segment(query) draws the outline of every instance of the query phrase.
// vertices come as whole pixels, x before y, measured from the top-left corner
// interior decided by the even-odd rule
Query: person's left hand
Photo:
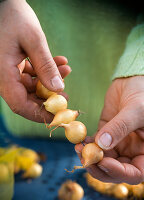
[[[104,107],[101,115],[98,127],[98,131],[94,137],[87,137],[85,141],[87,143],[95,141],[104,151],[104,159],[97,164],[90,165],[87,169],[88,171],[93,177],[105,182],[111,182],[118,183],[125,182],[129,184],[136,184],[140,183],[144,181],[144,76],[134,76],[136,77],[118,79],[114,80],[106,95]],[[83,148],[82,143],[75,146],[75,149],[79,156],[82,163],[81,152]]]

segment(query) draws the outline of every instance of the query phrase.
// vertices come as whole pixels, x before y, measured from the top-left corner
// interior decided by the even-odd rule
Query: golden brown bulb
[[[45,107],[46,110],[51,113],[55,115],[58,111],[62,110],[67,108],[67,100],[61,95],[53,94],[55,95],[50,96],[47,100],[47,101],[43,103]]]
[[[51,127],[60,125],[62,123],[67,124],[71,122],[72,121],[73,121],[78,117],[79,113],[79,112],[75,110],[65,109],[63,110],[61,110],[57,112],[53,119],[53,120],[48,127],[48,128],[52,128]]]
[[[40,98],[45,99],[47,99],[52,95],[57,93],[51,91],[44,87],[40,81],[39,79],[36,86],[36,95]]]
[[[63,183],[58,192],[58,196],[60,200],[80,200],[82,199],[84,195],[84,191],[83,189],[78,183],[70,181],[65,181],[67,182]]]
[[[82,152],[82,157],[84,160],[83,166],[86,167],[87,167],[92,164],[97,163],[103,159],[103,150],[95,143],[88,143],[90,144],[86,144],[83,149]]]

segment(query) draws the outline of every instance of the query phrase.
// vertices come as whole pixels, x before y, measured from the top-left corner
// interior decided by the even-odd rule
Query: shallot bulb
[[[5,164],[0,164],[0,184],[3,183],[7,182],[9,179],[9,170],[7,165]]]
[[[37,163],[33,163],[30,168],[26,171],[24,172],[23,177],[24,178],[35,178],[39,177],[42,173],[42,171],[43,169],[41,165]]]
[[[52,121],[48,127],[48,128],[52,128],[51,127],[60,125],[62,123],[67,124],[73,121],[78,117],[79,113],[79,111],[67,109],[62,110],[58,111],[54,117],[53,121]]]
[[[104,153],[103,152],[103,151],[97,144],[93,143],[90,143],[86,144],[82,150],[82,154],[83,164],[82,166],[74,166],[73,170],[71,171],[67,171],[69,170],[65,169],[67,172],[74,172],[74,170],[79,169],[85,168],[89,166],[90,165],[100,162],[103,158]]]
[[[113,191],[113,189],[115,185],[116,184],[110,183],[105,183],[94,178],[88,173],[85,174],[85,175],[88,185],[90,186],[97,191],[101,193],[111,195]]]
[[[144,188],[143,184],[137,184],[139,185],[134,185],[130,186],[132,187],[132,193],[134,197],[138,198],[142,198],[144,193]]]
[[[58,126],[66,128],[65,129],[65,135],[66,137],[71,143],[76,144],[77,144],[83,141],[85,138],[87,134],[87,130],[86,127],[82,122],[78,121],[73,121],[68,124],[65,124],[63,123]]]
[[[37,83],[36,88],[36,95],[41,98],[46,99],[47,99],[52,95],[57,93],[51,91],[44,87],[40,81],[40,79]]]
[[[123,184],[119,184],[115,186],[113,190],[113,193],[115,197],[119,199],[123,199],[127,197],[129,193],[129,191],[127,187]]]
[[[31,161],[35,162],[39,162],[40,160],[40,159],[37,153],[34,151],[30,149],[22,148],[21,153],[20,151],[20,156],[23,156],[30,159]]]
[[[97,163],[103,159],[103,150],[95,143],[89,143],[85,145],[82,151],[82,157],[84,160],[83,167],[88,167],[90,165]]]
[[[59,199],[64,200],[80,200],[82,199],[84,195],[84,191],[83,189],[78,183],[70,181],[65,181],[67,182],[63,183],[58,192],[58,195]]]
[[[45,107],[46,110],[51,113],[55,115],[58,111],[62,110],[67,108],[67,100],[61,95],[54,94],[48,98],[46,102],[43,103]]]

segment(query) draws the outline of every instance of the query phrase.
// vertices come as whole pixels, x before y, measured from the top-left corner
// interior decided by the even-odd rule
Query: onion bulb
[[[90,186],[97,191],[101,193],[110,195],[112,194],[112,190],[115,184],[111,183],[105,183],[94,178],[88,173],[85,174],[85,175],[88,185]]]
[[[48,127],[48,128],[52,128],[51,127],[60,125],[62,123],[67,124],[73,121],[78,117],[79,113],[79,111],[67,109],[62,110],[58,111],[54,117],[53,121],[52,121]]]
[[[37,163],[33,163],[30,168],[26,171],[24,172],[23,177],[24,178],[35,178],[39,177],[42,173],[42,171],[43,169],[41,165]]]
[[[20,165],[16,162],[15,164],[14,162],[14,174],[15,174],[19,173],[21,169]]]
[[[36,95],[41,98],[46,99],[47,99],[52,95],[57,93],[51,91],[44,87],[40,81],[39,79],[36,86]]]
[[[121,183],[124,185],[128,188],[130,194],[131,192],[132,194],[132,185],[125,183]]]
[[[3,183],[9,180],[9,170],[7,165],[1,163],[0,166],[0,183]]]
[[[123,184],[119,184],[115,186],[113,190],[113,194],[116,198],[123,199],[127,197],[129,193],[128,188]]]
[[[48,98],[46,102],[43,103],[45,107],[46,110],[51,113],[55,115],[58,111],[62,110],[67,108],[67,100],[61,95],[54,94]]]
[[[30,149],[24,149],[26,148],[22,149],[21,153],[20,151],[20,156],[23,156],[28,158],[32,161],[35,162],[39,162],[40,160],[40,159],[37,153],[34,151]]]
[[[6,149],[2,148],[0,148],[0,156],[1,156],[5,153]]]
[[[83,189],[78,183],[70,181],[65,181],[67,182],[63,183],[58,192],[58,196],[60,200],[80,200],[82,199],[84,195],[84,191]]]
[[[84,160],[83,167],[88,167],[90,165],[97,163],[103,159],[103,151],[97,144],[93,143],[89,143],[87,144],[86,144],[82,150],[82,157]]]
[[[94,143],[89,143],[87,144],[86,144],[82,150],[82,156],[83,162],[83,166],[74,166],[73,170],[69,171],[66,168],[65,171],[73,173],[76,169],[82,169],[88,167],[90,165],[97,163],[103,159],[103,150]],[[71,140],[70,142],[72,142]]]
[[[65,124],[63,123],[58,126],[66,128],[65,129],[65,135],[66,137],[71,143],[76,144],[77,144],[83,141],[85,138],[87,134],[87,130],[85,126],[82,122],[78,121],[73,121],[68,124]]]
[[[134,185],[130,186],[132,187],[132,193],[134,197],[136,197],[140,198],[141,197],[142,199],[144,192],[144,188],[143,184],[137,184],[139,185]]]

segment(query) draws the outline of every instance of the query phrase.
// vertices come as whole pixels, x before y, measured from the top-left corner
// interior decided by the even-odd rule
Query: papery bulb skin
[[[55,95],[50,96],[47,100],[47,101],[43,103],[45,107],[46,110],[51,113],[55,115],[55,114],[61,110],[66,109],[67,107],[67,100],[61,95],[53,94]]]
[[[28,158],[32,161],[35,162],[39,162],[40,160],[40,159],[37,153],[34,151],[30,149],[23,148],[20,153],[20,155]]]
[[[1,163],[0,166],[0,184],[3,183],[7,182],[9,179],[9,170],[6,164]]]
[[[113,190],[113,193],[115,197],[119,199],[123,199],[127,197],[129,193],[129,191],[127,187],[123,184],[119,184],[115,186]]]
[[[144,188],[143,184],[139,184],[137,185],[132,185],[132,193],[134,197],[138,198],[142,198],[144,194]]]
[[[103,150],[95,143],[89,143],[85,145],[82,151],[82,157],[84,160],[83,166],[86,167],[90,166],[89,165],[97,163],[103,159]]]
[[[31,167],[26,171],[24,172],[23,177],[24,178],[35,178],[39,177],[42,173],[43,169],[41,165],[37,163],[33,163]]]
[[[48,127],[48,128],[52,128],[51,127],[60,125],[62,123],[67,124],[71,122],[72,121],[73,121],[78,117],[79,113],[79,112],[75,110],[65,109],[63,110],[58,111],[54,117],[53,121],[52,121]]]
[[[58,196],[60,200],[80,200],[82,199],[84,195],[84,191],[82,187],[77,183],[69,180],[62,184],[58,192]]]
[[[112,183],[107,183],[100,181],[99,180],[94,178],[88,173],[85,174],[85,175],[87,182],[88,185],[90,186],[95,190],[103,194],[105,194],[112,195],[114,186],[116,185]]]
[[[87,134],[87,130],[85,125],[82,122],[78,121],[73,121],[68,124],[63,124],[63,122],[60,126],[65,128],[65,135],[66,137],[71,143],[76,144],[80,143],[81,142],[84,140]]]
[[[40,98],[45,99],[47,99],[52,95],[57,93],[51,91],[44,87],[40,81],[39,79],[36,86],[36,95]]]

